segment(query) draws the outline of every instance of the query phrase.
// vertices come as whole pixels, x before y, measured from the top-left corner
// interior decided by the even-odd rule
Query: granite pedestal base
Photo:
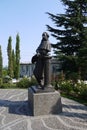
[[[31,86],[28,90],[28,98],[29,106],[31,107],[32,115],[35,116],[45,115],[52,114],[58,114],[62,112],[62,106],[60,93],[58,91],[50,92],[38,92],[40,93],[33,91],[32,87]],[[33,87],[34,89],[34,86]]]

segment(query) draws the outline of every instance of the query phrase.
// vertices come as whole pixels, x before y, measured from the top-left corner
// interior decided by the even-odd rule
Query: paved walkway
[[[0,89],[0,130],[87,130],[87,107],[74,101],[64,98],[62,98],[63,110],[63,111],[61,114],[57,115],[39,116],[35,117],[31,116],[31,112],[28,105],[27,99],[28,95],[28,91],[27,90],[19,89],[4,89],[6,90]]]

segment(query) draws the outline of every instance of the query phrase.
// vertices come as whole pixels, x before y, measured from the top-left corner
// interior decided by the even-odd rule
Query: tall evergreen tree
[[[13,37],[9,36],[7,49],[8,59],[8,74],[12,79],[13,75],[13,69],[12,56],[12,38]]]
[[[16,65],[15,61],[15,57],[14,48],[12,51],[12,60],[13,66],[12,64],[13,68],[13,76],[15,79],[15,65]]]
[[[0,78],[2,78],[3,73],[2,75],[3,64],[2,53],[1,44],[0,47]]]
[[[53,45],[57,50],[55,52],[59,57],[59,58],[62,62],[62,69],[63,69],[65,73],[79,72],[80,69],[81,73],[82,73],[82,67],[79,63],[83,62],[82,61],[78,59],[85,56],[86,59],[87,53],[87,34],[86,36],[87,28],[87,0],[61,0],[66,8],[65,14],[59,14],[55,15],[51,13],[48,13],[52,21],[53,21],[57,28],[52,27],[48,25],[47,24],[48,31],[50,31],[53,37],[54,37],[58,40],[57,44]],[[87,67],[86,66],[85,71],[87,71]],[[85,48],[85,54],[83,53],[84,51]],[[84,65],[86,65],[85,62]],[[83,61],[83,58],[82,59]]]
[[[79,61],[79,72],[81,75],[82,79],[86,79],[87,81],[87,29],[85,33],[85,38],[84,39],[86,40],[83,40],[83,44],[81,48],[79,49],[79,53],[78,57]]]
[[[16,55],[16,59],[15,63],[17,63],[15,65],[15,70],[16,68],[15,72],[15,76],[17,80],[18,79],[20,75],[20,38],[18,33],[16,36],[16,47],[15,52],[16,50],[15,55]]]

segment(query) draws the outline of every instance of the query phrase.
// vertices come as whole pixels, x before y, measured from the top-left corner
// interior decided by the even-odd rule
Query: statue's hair
[[[49,39],[49,34],[47,32],[43,32],[42,36],[47,36]]]

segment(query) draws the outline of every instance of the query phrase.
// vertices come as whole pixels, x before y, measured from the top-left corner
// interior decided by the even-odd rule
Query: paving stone
[[[12,130],[27,130],[27,124],[26,120],[24,121],[19,122],[11,127]]]
[[[31,112],[30,108],[28,104],[28,90],[26,89],[0,89],[0,130],[87,130],[87,107],[79,103],[72,100],[66,99],[67,98],[62,98],[63,112],[57,115],[53,115],[39,116],[33,117],[35,116],[31,116]]]

